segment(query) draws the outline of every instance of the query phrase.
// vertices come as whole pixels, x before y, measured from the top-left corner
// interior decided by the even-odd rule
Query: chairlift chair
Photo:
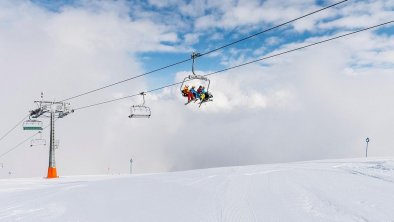
[[[29,120],[24,121],[23,126],[23,130],[43,130],[43,125],[42,121],[29,119]]]
[[[206,83],[202,85],[205,87],[206,91],[206,95],[207,95],[203,101],[201,101],[199,107],[204,103],[207,102],[212,101],[212,97],[213,97],[209,90],[210,84],[210,79],[209,79],[203,75],[199,75],[195,74],[194,68],[195,60],[198,57],[202,54],[193,52],[191,56],[192,60],[192,75],[185,77],[180,87],[180,90],[183,96],[186,97],[188,96],[183,91],[186,84],[184,83],[195,80],[199,80]]]
[[[30,145],[31,147],[36,146],[46,146],[46,140],[42,138],[42,133],[43,132],[39,131],[40,137],[38,138],[36,138],[32,140],[31,141]]]
[[[149,107],[145,106],[145,99],[144,97],[146,94],[147,93],[143,92],[139,94],[142,95],[143,99],[143,101],[142,105],[134,105],[130,107],[130,115],[127,117],[132,118],[150,118],[151,114],[151,111]]]
[[[46,140],[44,139],[33,139],[32,141],[31,139],[30,147],[37,146],[46,146]]]

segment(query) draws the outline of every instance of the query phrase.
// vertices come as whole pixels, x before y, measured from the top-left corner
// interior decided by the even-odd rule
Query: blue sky
[[[221,4],[217,4],[201,1],[176,1],[172,0],[162,1],[146,0],[144,1],[120,1],[126,11],[129,20],[149,19],[156,23],[166,27],[167,31],[176,35],[176,40],[163,41],[159,43],[173,49],[161,51],[142,50],[136,54],[144,70],[148,71],[189,57],[192,51],[205,52],[243,37],[268,28],[316,9],[333,3],[333,1],[302,1],[280,5],[270,4],[270,1],[249,1],[248,5],[258,7],[255,14],[263,14],[269,10],[290,10],[290,14],[284,15],[287,19],[277,16],[267,19],[258,17],[254,20],[248,23],[245,14],[235,15],[236,20],[228,22],[221,22],[225,25],[215,25],[209,24],[199,28],[198,23],[203,18],[209,17],[219,23],[238,8],[248,2],[236,1],[226,1]],[[349,16],[354,18],[363,13],[372,13],[355,8],[353,15],[345,10],[353,5],[369,3],[373,1],[351,1],[329,10],[326,16],[313,15],[309,18],[303,19],[314,23],[308,27],[298,28],[292,25],[288,25],[279,29],[274,30],[228,48],[222,50],[215,56],[207,58],[200,58],[197,64],[200,71],[213,71],[222,69],[228,66],[254,59],[268,54],[288,44],[302,42],[312,37],[329,36],[340,32],[354,30],[368,25],[358,24],[352,27],[347,24],[338,24],[322,29],[321,25],[333,23]],[[106,9],[101,7],[99,2],[67,0],[61,1],[32,0],[33,3],[55,13],[61,13],[69,8],[90,8],[102,14]],[[190,64],[185,64],[180,66],[174,67],[153,75],[149,78],[154,86],[171,82],[175,73],[190,68]],[[379,29],[378,34],[393,34],[393,27]],[[392,10],[392,6],[381,6],[382,10]],[[184,9],[188,7],[196,8],[195,13]],[[189,34],[193,38],[192,42],[187,40]]]

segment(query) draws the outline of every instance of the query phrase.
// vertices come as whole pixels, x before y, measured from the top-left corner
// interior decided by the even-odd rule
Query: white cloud
[[[62,99],[81,92],[92,89],[141,73],[143,70],[135,55],[139,52],[154,51],[174,51],[174,48],[161,43],[178,41],[177,34],[168,30],[166,26],[158,24],[148,20],[132,20],[124,15],[124,7],[120,7],[117,2],[112,3],[104,2],[82,7],[66,7],[58,12],[52,12],[39,7],[27,1],[22,2],[2,1],[0,5],[0,49],[0,73],[7,84],[0,89],[0,99],[11,108],[6,110],[2,119],[4,129],[13,124],[35,106],[31,102],[38,99],[41,91],[45,93],[45,100]],[[57,122],[57,136],[61,141],[61,147],[58,151],[58,164],[63,175],[70,173],[105,173],[110,162],[112,134],[108,131],[111,121],[112,106],[100,107],[95,118],[91,118],[91,113],[82,111]],[[6,175],[6,170],[12,171],[14,176],[40,175],[45,167],[47,159],[47,149],[27,149],[26,145],[9,154],[3,161],[6,166],[0,175]],[[138,89],[146,88],[146,81],[142,78],[137,81],[100,92],[100,93],[71,101],[73,108],[112,98],[120,93],[136,93]],[[6,140],[1,142],[1,154],[29,134],[18,129]]]
[[[394,14],[392,10],[393,5],[388,1],[361,1],[351,4],[349,3],[345,6],[337,10],[338,18],[324,22],[320,22],[318,26],[319,29],[339,28],[343,29],[347,29],[362,28],[378,24],[379,23],[386,22],[394,19]]]
[[[191,33],[187,34],[184,37],[185,41],[184,39],[186,45],[192,45],[196,43],[198,43],[199,39],[199,34]]]
[[[248,26],[259,25],[260,29],[263,25],[273,23],[280,23],[292,19],[305,13],[313,10],[316,8],[312,1],[279,1],[281,2],[275,1],[274,2],[268,1],[258,1],[260,0],[246,1],[241,0],[239,1],[226,1],[222,4],[213,4],[212,1],[208,1],[207,8],[213,11],[213,13],[208,15],[204,15],[197,19],[196,24],[196,29],[202,30],[212,28],[220,28],[227,29],[242,26]]]

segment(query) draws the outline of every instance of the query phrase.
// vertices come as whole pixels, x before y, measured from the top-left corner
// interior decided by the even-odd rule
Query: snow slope
[[[259,221],[394,221],[394,159],[357,160],[333,160],[221,168],[159,174],[124,176],[83,176],[67,177],[51,180],[38,178],[28,179],[0,179],[0,221],[89,221],[186,222]]]

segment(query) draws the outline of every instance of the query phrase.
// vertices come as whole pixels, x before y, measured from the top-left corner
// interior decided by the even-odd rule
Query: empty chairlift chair
[[[46,146],[46,140],[42,138],[42,132],[40,131],[38,132],[40,136],[38,137],[40,138],[36,138],[32,140],[31,141],[30,145],[31,147],[36,146]]]
[[[127,117],[132,118],[150,118],[151,114],[151,111],[149,107],[145,106],[145,99],[144,97],[146,94],[147,93],[143,92],[139,94],[142,95],[143,99],[143,101],[142,105],[134,105],[130,107],[130,115]]]
[[[23,124],[23,130],[36,130],[40,131],[43,130],[43,126],[42,121],[34,120],[28,119],[30,120],[26,120]]]

